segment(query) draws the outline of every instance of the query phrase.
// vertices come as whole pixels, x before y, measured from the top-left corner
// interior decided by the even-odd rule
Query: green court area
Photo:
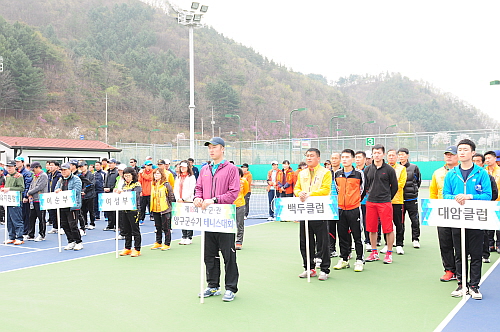
[[[244,247],[238,254],[240,274],[239,291],[234,302],[224,303],[220,296],[208,298],[201,305],[198,299],[200,268],[200,239],[195,237],[193,246],[180,246],[174,242],[170,251],[155,251],[145,248],[140,258],[123,257],[116,259],[113,253],[8,272],[0,274],[1,301],[0,306],[2,330],[71,331],[143,331],[162,330],[189,331],[199,329],[205,331],[293,331],[317,329],[388,331],[431,331],[440,323],[460,300],[450,297],[450,293],[456,286],[455,282],[444,283],[439,281],[442,271],[435,227],[422,227],[421,249],[412,248],[409,240],[403,256],[395,255],[393,265],[384,265],[382,261],[366,263],[364,272],[357,273],[350,269],[331,272],[329,280],[321,282],[314,277],[310,283],[296,276],[303,271],[298,245],[298,223],[271,222],[246,228]],[[411,235],[408,221],[407,238]],[[484,272],[490,266],[486,263],[483,267]]]

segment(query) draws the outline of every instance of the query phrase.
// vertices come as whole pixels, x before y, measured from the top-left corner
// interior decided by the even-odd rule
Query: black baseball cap
[[[32,162],[31,164],[31,168],[35,168],[38,167],[42,168],[41,164],[38,162]]]
[[[205,144],[203,145],[207,146],[211,144],[214,145],[219,145],[219,144],[224,147],[225,147],[225,143],[223,139],[219,137],[214,137],[209,141],[205,142]]]
[[[86,161],[81,161],[78,163],[78,167],[87,166],[87,165]]]

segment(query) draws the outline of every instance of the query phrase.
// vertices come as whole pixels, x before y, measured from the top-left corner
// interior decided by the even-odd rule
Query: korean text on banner
[[[420,199],[421,213],[421,224],[427,226],[435,226],[461,228],[495,230],[500,230],[500,202],[494,201],[467,200],[463,206],[451,199]]]
[[[230,233],[236,233],[236,209],[235,205],[229,204],[210,204],[205,210],[195,207],[193,203],[174,203],[172,205],[172,222],[171,224],[173,229],[182,229],[213,232]]]
[[[137,210],[136,193],[137,192],[131,191],[130,192],[112,193],[100,193],[98,196],[98,207],[99,211],[106,211],[129,210]]]
[[[338,205],[337,196],[309,196],[305,202],[301,202],[299,197],[281,198],[277,198],[274,200],[275,206],[275,216],[277,221],[298,220],[338,220]]]
[[[46,210],[62,208],[71,208],[77,206],[76,197],[76,192],[73,190],[67,190],[65,191],[61,191],[57,193],[53,192],[54,193],[45,193],[39,195],[40,199],[40,210]]]
[[[20,206],[20,192],[18,191],[11,191],[4,193],[0,193],[0,206]]]

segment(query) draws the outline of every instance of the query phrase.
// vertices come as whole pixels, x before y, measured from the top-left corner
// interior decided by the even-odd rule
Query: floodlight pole
[[[194,98],[194,29],[191,24],[189,27],[189,59],[190,81],[190,103],[189,107],[190,113],[190,157],[195,159],[194,150],[194,113],[195,109]]]

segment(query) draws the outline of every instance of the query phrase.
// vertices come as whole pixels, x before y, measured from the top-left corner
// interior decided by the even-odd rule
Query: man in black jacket
[[[409,150],[406,148],[400,148],[398,151],[398,156],[400,164],[406,167],[407,175],[407,181],[404,188],[404,211],[407,211],[411,222],[413,247],[418,249],[420,246],[419,240],[420,234],[420,227],[418,205],[418,193],[421,183],[421,175],[418,166],[408,162],[409,156]]]
[[[116,159],[112,158],[108,160],[108,172],[105,179],[104,184],[104,192],[106,193],[113,192],[116,183],[116,179],[118,176],[118,171],[116,167]],[[114,230],[116,223],[116,217],[115,212],[105,212],[105,214],[108,218],[108,226],[103,230],[107,231]]]
[[[95,190],[96,196],[94,200],[94,212],[95,220],[100,220],[100,212],[98,208],[98,196],[100,193],[104,193],[104,182],[106,174],[106,172],[102,169],[102,165],[101,162],[97,161],[94,166],[95,168],[94,176],[94,180]]]
[[[48,178],[48,192],[50,193],[54,192],[57,183],[61,177],[61,173],[59,170],[60,162],[53,160],[49,161],[48,162],[47,174]],[[52,209],[47,211],[49,216],[48,220],[52,225],[52,229],[46,233],[51,234],[56,234],[58,231],[57,213],[57,209]]]
[[[378,250],[376,244],[379,219],[382,226],[382,231],[386,236],[387,245],[388,249],[384,259],[385,264],[392,264],[392,248],[394,240],[393,224],[392,219],[393,211],[391,202],[398,190],[398,183],[395,170],[388,164],[384,160],[385,150],[384,146],[380,144],[376,144],[372,149],[373,163],[365,168],[366,187],[369,194],[366,206],[366,229],[369,233],[372,250],[370,256],[365,260],[368,262],[379,260]]]
[[[94,174],[88,171],[88,169],[86,161],[79,161],[78,168],[80,172],[79,176],[82,182],[82,200],[81,213],[79,214],[80,224],[80,229],[82,229],[85,235],[85,228],[91,229],[91,230],[95,228],[95,224],[94,205],[95,195]],[[87,215],[90,214],[90,225],[88,225]]]

